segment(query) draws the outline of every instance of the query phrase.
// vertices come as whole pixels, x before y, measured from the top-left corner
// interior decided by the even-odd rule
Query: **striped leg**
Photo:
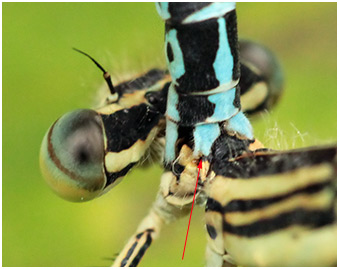
[[[150,212],[143,220],[139,226],[135,235],[132,236],[113,264],[114,267],[133,267],[137,266],[148,248],[149,248],[153,240],[159,235],[160,229],[163,223],[163,221],[155,212],[152,207],[152,209]]]
[[[116,259],[113,264],[114,267],[123,267],[132,266],[134,267],[138,265],[146,251],[150,246],[153,240],[159,236],[160,230],[163,224],[166,223],[167,224],[174,221],[180,217],[184,216],[188,214],[190,209],[190,204],[187,206],[183,205],[179,206],[174,205],[169,203],[164,194],[169,192],[162,188],[159,192],[157,196],[156,200],[151,209],[149,213],[142,221],[137,229],[136,233],[133,235],[120,253]],[[164,186],[163,182],[167,180],[170,173],[165,173],[161,179],[163,187]]]

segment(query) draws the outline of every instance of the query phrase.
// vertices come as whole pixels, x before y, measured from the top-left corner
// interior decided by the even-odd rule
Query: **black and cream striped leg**
[[[165,191],[161,189],[158,194],[156,200],[151,209],[149,213],[142,221],[138,227],[136,232],[129,240],[114,262],[112,267],[126,267],[137,266],[141,260],[144,255],[146,251],[150,246],[154,239],[156,239],[159,235],[161,227],[165,223],[167,224],[174,221],[179,218],[188,214],[189,214],[189,206],[177,206],[169,203],[164,196]],[[163,181],[167,178],[163,176],[161,180]],[[167,173],[163,174],[166,175]]]
[[[149,214],[145,217],[139,226],[135,235],[132,236],[122,251],[120,252],[113,265],[115,267],[134,267],[138,265],[146,251],[150,246],[152,242],[158,235],[161,227],[164,221],[155,213],[153,209],[152,209]]]

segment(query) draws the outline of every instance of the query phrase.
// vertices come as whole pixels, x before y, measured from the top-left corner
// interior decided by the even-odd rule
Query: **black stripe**
[[[231,53],[233,57],[233,72],[232,76],[233,80],[237,80],[240,76],[240,72],[239,53],[238,34],[237,29],[237,20],[236,11],[234,10],[224,15],[226,25],[228,40],[229,45],[231,50]]]
[[[121,170],[122,171],[112,173],[108,172],[105,167],[105,172],[107,180],[107,182],[105,188],[114,182],[115,182],[115,180],[126,175],[129,171],[136,163],[131,163]]]
[[[272,218],[266,219],[262,219],[253,223],[245,225],[234,226],[226,222],[224,217],[223,224],[223,228],[224,232],[226,232],[246,237],[253,237],[262,235],[270,233],[278,230],[283,229],[296,224],[307,226],[311,228],[316,228],[333,223],[336,219],[333,208],[325,210],[306,210],[302,208],[297,208],[295,210],[281,214]]]
[[[236,88],[235,99],[234,97],[233,105],[236,109],[237,108],[241,109],[240,96],[241,94],[239,84]]]
[[[230,201],[227,205],[223,207],[223,213],[232,212],[246,212],[257,209],[263,208],[289,198],[296,195],[301,194],[311,194],[319,192],[325,188],[331,185],[331,181],[326,181],[328,182],[318,183],[299,189],[293,191],[286,194],[281,195],[274,197],[262,199],[240,200],[234,200]]]
[[[181,22],[187,17],[198,11],[211,4],[212,3],[206,2],[170,2],[168,6],[168,11],[171,15],[170,19],[166,21],[166,23],[175,24],[183,23]]]
[[[240,68],[240,70],[241,74],[239,83],[241,95],[242,95],[248,92],[252,88],[253,84],[255,84],[261,81],[263,81],[263,78],[259,75],[254,72],[255,71],[249,68],[251,67],[246,66],[246,63],[241,63]]]
[[[128,260],[133,253],[135,248],[136,248],[137,245],[139,240],[142,236],[143,234],[148,233],[148,236],[150,236],[150,233],[155,231],[153,230],[155,229],[146,229],[146,230],[136,235],[135,238],[137,239],[136,241],[128,251],[126,256],[125,257],[122,261],[120,266],[123,267],[127,264]]]
[[[211,198],[208,198],[205,209],[205,212],[210,212],[212,211],[217,212],[223,214],[223,208],[221,204],[217,201]]]
[[[177,111],[179,112],[180,121],[179,121],[178,125],[183,126],[194,126],[198,123],[203,122],[209,117],[213,115],[215,110],[216,105],[208,100],[209,96],[179,95],[177,107]]]
[[[127,264],[128,260],[133,253],[138,243],[138,241],[136,241],[128,251],[126,256],[125,257],[122,261],[120,265],[122,267],[123,267]]]
[[[148,232],[146,242],[144,244],[140,249],[138,253],[133,260],[130,265],[130,267],[135,267],[137,266],[144,255],[145,251],[148,249],[152,242],[152,238],[150,234]]]
[[[174,59],[172,47],[170,43],[168,41],[166,50],[167,56],[167,58],[169,62],[172,62]]]

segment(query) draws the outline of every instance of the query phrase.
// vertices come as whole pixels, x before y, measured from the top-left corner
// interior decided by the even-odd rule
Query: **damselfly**
[[[197,196],[197,204],[206,205],[206,228],[210,238],[207,250],[208,265],[331,265],[336,262],[333,237],[336,232],[334,205],[336,148],[332,147],[284,152],[269,151],[253,138],[250,124],[240,109],[240,100],[242,96],[244,112],[253,113],[270,108],[275,102],[281,91],[281,74],[277,63],[271,53],[259,45],[251,42],[240,42],[240,58],[238,48],[235,6],[231,3],[194,3],[186,4],[162,3],[157,6],[158,11],[166,22],[166,53],[172,81],[167,71],[152,70],[137,79],[114,86],[103,69],[109,90],[104,106],[94,110],[80,110],[67,114],[54,123],[44,138],[41,153],[41,164],[42,170],[50,185],[60,196],[73,201],[89,200],[102,194],[117,184],[132,167],[151,154],[162,161],[164,146],[166,142],[165,168],[156,202],[148,215],[117,258],[114,265],[121,266],[137,265],[154,238],[158,235],[162,223],[172,221],[187,214],[192,202],[198,161],[204,161]],[[317,250],[321,244],[323,252],[313,259],[305,259],[307,245],[313,251]],[[289,256],[290,260],[280,259],[282,251],[275,250],[271,244],[283,245],[284,254]],[[263,56],[253,60],[251,56],[255,51]],[[293,244],[300,246],[294,251],[289,250]],[[248,253],[244,256],[242,252],[245,248]]]

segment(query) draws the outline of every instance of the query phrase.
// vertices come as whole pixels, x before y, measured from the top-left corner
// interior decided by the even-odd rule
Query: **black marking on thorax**
[[[253,85],[261,81],[264,81],[264,79],[261,75],[257,74],[244,64],[241,64],[240,67],[241,72],[240,70],[241,75],[239,83],[240,91],[241,95],[245,94],[247,92],[251,89]]]
[[[158,124],[161,114],[157,111],[152,109],[145,104],[141,104],[127,109],[120,110],[116,112],[109,115],[101,114],[105,130],[107,141],[107,151],[112,152],[119,152],[126,149],[130,148],[138,140],[145,140],[154,126]]]
[[[105,188],[116,181],[117,179],[126,175],[129,171],[136,163],[129,163],[127,166],[118,172],[114,172],[112,173],[107,171],[107,169],[105,169],[105,172],[107,180],[105,187]]]

